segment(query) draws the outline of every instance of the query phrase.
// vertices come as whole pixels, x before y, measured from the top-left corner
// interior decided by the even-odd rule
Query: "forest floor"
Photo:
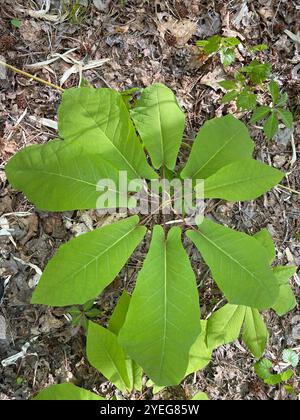
[[[173,89],[187,115],[186,141],[190,143],[205,120],[237,110],[231,105],[220,105],[222,93],[214,81],[224,78],[223,69],[216,58],[204,59],[195,46],[195,41],[216,34],[238,37],[249,45],[265,43],[270,47],[263,57],[272,64],[275,77],[289,96],[289,105],[295,117],[294,133],[281,128],[273,143],[266,141],[260,128],[251,127],[251,134],[256,144],[255,156],[289,173],[284,184],[296,191],[300,189],[300,161],[293,159],[300,151],[300,4],[298,0],[214,1],[193,0],[189,1],[98,1],[98,9],[89,1],[85,1],[78,23],[70,14],[63,22],[59,17],[61,1],[53,0],[48,13],[36,13],[42,6],[42,1],[19,0],[15,2],[0,0],[0,54],[8,63],[58,85],[65,78],[64,89],[79,85],[79,73],[65,74],[72,65],[60,58],[43,66],[36,64],[67,52],[68,59],[88,64],[91,60],[110,59],[105,64],[83,72],[83,77],[96,87],[110,87],[121,90],[137,87],[143,88],[155,82],[163,82]],[[100,225],[96,212],[47,213],[38,211],[23,196],[8,185],[4,171],[5,164],[17,151],[30,144],[43,143],[56,137],[57,109],[62,95],[59,91],[9,71],[0,80],[0,229],[9,231],[10,235],[0,236],[0,399],[27,399],[48,385],[69,381],[109,397],[114,396],[115,388],[89,365],[85,357],[85,332],[71,325],[65,310],[31,305],[30,299],[41,272],[58,247],[71,238]],[[252,368],[254,360],[240,341],[215,350],[212,361],[206,369],[186,379],[181,386],[167,389],[154,397],[148,388],[130,398],[163,399],[187,399],[198,390],[206,392],[211,399],[242,400],[296,399],[300,391],[298,379],[291,380],[296,392],[288,395],[283,386],[271,387],[264,385],[255,375]],[[253,202],[233,204],[216,203],[213,215],[216,220],[252,235],[266,226],[273,237],[277,250],[276,265],[295,264],[300,266],[300,195],[276,187],[272,192]],[[265,316],[271,336],[266,355],[273,360],[279,360],[284,349],[292,348],[300,352],[300,307],[282,318],[269,311]],[[127,278],[133,283],[147,251],[148,238],[96,304],[102,312],[99,322],[105,323]],[[220,298],[213,281],[209,278],[200,291],[203,318],[209,314]],[[201,276],[207,269],[193,248],[187,244],[195,271]],[[297,274],[292,281],[292,286],[299,302],[300,282]],[[3,368],[1,361],[22,352],[14,362]],[[241,50],[236,65],[248,61]],[[11,18],[17,18],[21,24],[19,28],[11,26]],[[286,30],[298,35],[298,41],[287,35]],[[248,114],[240,114],[241,119],[248,121]]]

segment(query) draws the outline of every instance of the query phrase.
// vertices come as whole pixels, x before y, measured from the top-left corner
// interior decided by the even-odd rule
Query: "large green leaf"
[[[146,228],[138,226],[139,218],[136,216],[129,218],[104,227],[80,236],[60,247],[53,259],[49,262],[35,291],[32,299],[32,303],[39,304],[44,304],[52,306],[66,306],[76,304],[83,304],[99,295],[106,286],[112,282],[143,238],[146,232]]]
[[[284,315],[293,309],[294,309],[297,303],[295,296],[289,283],[289,279],[296,273],[298,267],[294,266],[280,266],[273,269],[274,274],[279,284],[279,295],[276,301],[272,307],[280,317]]]
[[[47,401],[56,400],[65,400],[63,401],[72,400],[76,401],[79,400],[105,400],[96,394],[82,388],[80,388],[71,383],[63,383],[65,384],[54,385],[47,388],[41,391],[37,396],[32,399],[35,400]]]
[[[119,389],[123,392],[127,390],[131,390],[131,382],[128,376],[126,358],[124,351],[118,342],[117,336],[108,330],[93,322],[89,322],[87,338],[87,346],[86,348],[88,360],[91,364],[96,369]]]
[[[243,339],[245,343],[251,352],[257,359],[261,358],[265,350],[268,340],[269,335],[267,328],[263,319],[258,310],[251,308],[247,308],[245,318],[243,329]]]
[[[207,178],[224,166],[239,160],[244,159],[251,158],[254,146],[247,129],[245,125],[231,115],[219,118],[215,118],[209,121],[204,124],[194,142],[190,157],[186,166],[180,175],[184,178],[203,179]]]
[[[212,349],[207,345],[206,340],[207,325],[207,321],[201,319],[200,323],[201,331],[196,340],[192,346],[189,353],[189,362],[187,370],[185,376],[203,369],[205,367],[210,363],[212,354]]]
[[[276,257],[276,250],[274,242],[272,237],[268,230],[264,228],[254,235],[254,238],[257,239],[264,248],[270,264],[272,264]]]
[[[149,179],[156,178],[156,174],[148,164],[141,144],[137,136],[127,108],[124,102],[121,94],[111,89],[75,88],[66,90],[63,95],[62,102],[59,108],[59,133],[62,138],[69,141],[80,140],[94,145],[95,152],[97,149],[103,158],[111,162],[120,170],[127,171],[129,177],[136,178],[142,177]]]
[[[125,321],[129,306],[131,297],[125,290],[119,299],[117,304],[111,317],[108,324],[108,329],[115,334],[118,335]],[[135,388],[136,390],[141,391],[142,389],[142,369],[130,358],[125,355],[128,375],[131,385],[131,389]]]
[[[244,159],[230,164],[218,170],[216,173],[205,180],[204,191],[205,198],[217,198],[224,199],[228,201],[243,201],[252,200],[257,198],[280,182],[284,175],[282,172],[267,165],[252,159]]]
[[[169,88],[161,84],[154,84],[143,91],[141,97],[136,106],[132,111],[132,117],[139,133],[150,155],[153,165],[157,169],[164,166],[171,170],[174,169],[185,126],[185,116],[178,104],[175,96]]]
[[[136,287],[132,297],[125,323],[120,333],[120,340],[126,351],[144,370],[149,377],[159,386],[177,385],[184,377],[188,365],[190,349],[200,332],[200,312],[195,277],[189,261],[181,242],[181,229],[172,227],[166,240],[162,227],[155,226],[149,253],[139,274]]]
[[[269,263],[264,248],[260,245],[256,239],[247,235],[222,226],[204,218],[203,223],[199,226],[199,230],[190,231],[186,234],[194,243],[211,269],[214,278],[230,304],[243,305],[261,309],[266,309],[271,307],[274,303],[278,295],[279,288],[276,279],[269,266]]]
[[[124,291],[119,299],[117,304],[111,317],[108,324],[108,329],[115,334],[118,335],[125,321],[129,306],[131,298],[131,296],[125,291]]]
[[[206,335],[206,339],[208,347],[214,349],[222,345],[230,343],[238,339],[240,335],[245,316],[246,310],[246,306],[240,306],[227,304],[220,309],[212,314],[208,320],[207,327]]]
[[[44,145],[37,145],[26,148],[15,155],[6,166],[6,173],[9,181],[14,188],[21,191],[41,210],[56,211],[68,211],[80,209],[100,208],[98,200],[102,193],[97,186],[99,181],[103,179],[109,179],[115,183],[110,191],[117,197],[115,207],[118,206],[120,194],[118,193],[119,181],[119,172],[115,167],[103,159],[98,150],[96,154],[91,144],[77,143],[68,143],[56,140]]]

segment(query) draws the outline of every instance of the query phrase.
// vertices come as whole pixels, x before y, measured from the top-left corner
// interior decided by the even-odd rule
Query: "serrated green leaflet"
[[[157,169],[164,166],[171,170],[174,169],[185,126],[185,116],[178,104],[176,98],[171,90],[162,84],[154,84],[143,91],[141,97],[131,114],[140,135],[150,155],[153,166]]]
[[[278,111],[279,116],[283,122],[286,127],[290,129],[292,129],[293,125],[293,115],[289,110],[280,108],[277,108],[277,113]]]
[[[236,57],[235,54],[234,50],[230,48],[222,48],[220,52],[220,56],[221,62],[224,66],[225,68],[232,64],[235,60]]]
[[[272,80],[269,85],[269,91],[271,95],[273,104],[274,105],[276,104],[279,98],[279,96],[280,92],[278,83],[276,81]]]
[[[256,123],[264,118],[271,112],[271,108],[267,106],[260,106],[254,110],[253,115],[250,121],[252,124]]]
[[[238,339],[241,332],[241,330],[244,320],[247,308],[244,306],[240,306],[228,304],[212,314],[208,320],[207,324],[206,339],[208,347],[214,349],[222,345],[230,343]]]
[[[248,348],[254,356],[258,359],[262,356],[265,350],[268,340],[269,335],[266,326],[262,317],[257,309],[247,308],[245,316],[245,320],[243,328],[243,339]]]
[[[233,89],[237,88],[237,82],[234,80],[226,80],[219,82],[219,85],[225,89],[228,90],[235,90]]]
[[[274,137],[277,132],[279,127],[279,123],[278,118],[275,112],[276,111],[273,111],[270,116],[265,123],[263,128],[265,133],[266,137],[270,140]]]
[[[275,301],[278,295],[279,288],[275,278],[270,268],[264,249],[256,239],[247,235],[222,226],[204,218],[204,222],[199,227],[199,231],[190,231],[186,234],[193,241],[211,270],[214,278],[230,303],[238,305],[243,305],[260,309],[265,309],[270,308]]]
[[[116,276],[145,235],[146,229],[137,225],[139,220],[137,216],[126,219],[85,234],[74,239],[60,248],[52,260],[49,262],[35,291],[32,299],[32,303],[56,306],[65,306],[77,304],[83,304],[99,295],[106,286],[113,281]]]
[[[259,84],[265,81],[269,76],[272,70],[272,68],[271,64],[267,63],[261,63],[257,60],[253,60],[248,66],[244,66],[240,71],[240,72],[245,73],[247,73],[250,79],[253,84]]]
[[[121,94],[111,89],[79,88],[81,89],[68,89],[63,96],[62,102],[59,108],[59,132],[61,137],[68,141],[83,141],[92,144],[96,153],[101,152],[102,158],[112,163],[120,170],[126,170],[129,178],[136,178],[143,177],[147,179],[155,178],[156,174],[148,164],[141,144],[136,135],[134,127]]]
[[[208,55],[218,51],[220,47],[222,39],[219,35],[215,35],[211,37],[206,41],[207,40],[202,41],[198,41],[197,44],[200,47],[204,47],[204,53]]]
[[[205,180],[204,189],[204,194],[205,198],[220,198],[229,201],[246,201],[255,199],[262,195],[266,191],[278,184],[285,175],[280,171],[253,159],[244,159],[246,160],[237,161],[221,168],[213,175]]]
[[[132,297],[125,323],[120,333],[120,340],[126,351],[144,370],[149,377],[158,385],[176,385],[182,380],[187,368],[190,348],[196,339],[200,331],[200,315],[195,276],[181,242],[181,231],[178,227],[171,229],[167,239],[161,226],[155,226],[153,236],[148,255],[138,276],[136,287]]]
[[[245,110],[249,110],[254,109],[256,105],[257,95],[249,92],[248,91],[244,91],[239,94],[239,95],[236,102],[238,108]]]
[[[44,400],[48,401],[57,400],[65,400],[63,401],[72,400],[76,401],[79,400],[105,400],[96,394],[82,388],[80,388],[71,383],[63,383],[65,384],[54,385],[47,388],[40,392],[37,396],[32,399],[37,400],[43,401]]]
[[[229,91],[231,92],[227,92],[224,96],[221,101],[222,104],[225,104],[230,102],[234,100],[238,97],[238,92],[236,91]]]
[[[132,385],[128,375],[125,353],[119,343],[116,335],[101,326],[90,321],[88,326],[87,343],[87,357],[92,366],[98,370],[102,374],[118,388],[123,392],[130,390]]]
[[[207,178],[226,165],[242,159],[251,158],[254,145],[245,126],[239,121],[229,114],[225,117],[212,119],[204,124],[194,142],[192,150],[187,164],[181,174],[182,178],[203,179]]]
[[[277,107],[281,107],[285,105],[286,105],[286,104],[288,100],[288,95],[285,91],[278,100],[278,101],[276,105]]]

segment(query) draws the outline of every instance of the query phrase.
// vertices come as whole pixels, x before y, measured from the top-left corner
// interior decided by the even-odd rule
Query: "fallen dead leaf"
[[[35,237],[38,230],[38,217],[34,214],[31,215],[23,219],[22,220],[27,229],[27,233],[25,237],[20,241],[22,245],[25,245],[31,238]]]
[[[205,76],[200,79],[200,83],[206,85],[210,87],[216,91],[220,89],[219,82],[225,79],[226,78],[226,74],[225,73],[221,67],[216,67],[213,71],[206,74]]]
[[[198,28],[197,23],[187,19],[180,21],[175,20],[174,18],[170,17],[168,21],[164,22],[165,21],[160,21],[157,26],[159,31],[164,38],[166,37],[168,32],[176,40],[176,44],[180,47],[184,47],[186,44],[197,31]]]
[[[109,8],[111,1],[112,0],[93,0],[93,3],[97,10],[102,11],[102,12],[107,10]]]

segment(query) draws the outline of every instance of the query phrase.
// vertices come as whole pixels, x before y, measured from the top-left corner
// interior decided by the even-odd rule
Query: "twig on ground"
[[[293,154],[292,153],[292,158],[290,162],[291,166],[292,166],[296,163],[297,159],[297,153],[295,143],[294,136],[292,133],[291,138],[291,142]]]
[[[290,192],[294,194],[300,195],[300,191],[295,190],[281,184],[279,184],[278,187]]]
[[[0,65],[1,65],[13,71],[14,72],[19,74],[23,76],[34,80],[40,83],[44,84],[57,90],[61,92],[63,92],[66,90],[61,87],[45,80],[35,76],[31,74],[19,69],[0,60]]]

